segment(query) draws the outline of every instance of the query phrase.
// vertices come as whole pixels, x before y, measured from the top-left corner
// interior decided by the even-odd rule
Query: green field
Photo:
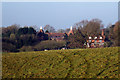
[[[120,47],[111,47],[113,48],[105,48],[87,49],[78,49],[60,50],[41,51],[32,52],[28,52],[10,53],[6,53],[2,55],[2,77],[5,78],[118,78],[118,65],[120,62],[118,59],[118,56],[120,53],[118,53],[118,48],[120,49]]]

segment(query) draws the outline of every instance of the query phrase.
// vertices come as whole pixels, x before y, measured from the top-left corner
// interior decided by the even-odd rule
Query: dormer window
[[[102,37],[99,38],[102,39]]]
[[[96,39],[97,39],[97,37],[93,38]]]
[[[92,37],[89,37],[89,39],[92,39]]]

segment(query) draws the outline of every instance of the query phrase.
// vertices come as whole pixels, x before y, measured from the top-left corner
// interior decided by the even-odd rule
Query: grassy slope
[[[2,58],[3,60],[3,68],[2,75],[3,73],[3,78],[25,78],[49,78],[47,77],[56,78],[103,78],[107,77],[112,78],[118,78],[118,62],[119,64],[118,59],[118,47],[113,47],[111,48],[105,48],[87,49],[80,49],[62,50],[55,50],[45,51],[31,52],[27,52],[13,53],[3,54]]]

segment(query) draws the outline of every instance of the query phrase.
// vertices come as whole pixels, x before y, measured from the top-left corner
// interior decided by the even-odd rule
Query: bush
[[[20,50],[21,52],[28,51],[34,51],[33,47],[31,46],[23,46]]]
[[[65,47],[66,43],[65,41],[57,41],[49,40],[45,40],[47,41],[42,41],[33,47],[37,50],[41,50],[48,49],[48,50],[55,49],[62,49],[60,48]]]
[[[16,46],[10,43],[4,42],[2,42],[2,51],[5,52],[18,52],[18,49],[17,51]]]

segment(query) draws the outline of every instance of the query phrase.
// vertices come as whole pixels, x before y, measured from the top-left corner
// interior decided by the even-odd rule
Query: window
[[[93,38],[96,39],[97,39],[97,37]]]
[[[99,38],[102,39],[102,37]]]
[[[89,37],[89,39],[92,39],[92,37]]]

